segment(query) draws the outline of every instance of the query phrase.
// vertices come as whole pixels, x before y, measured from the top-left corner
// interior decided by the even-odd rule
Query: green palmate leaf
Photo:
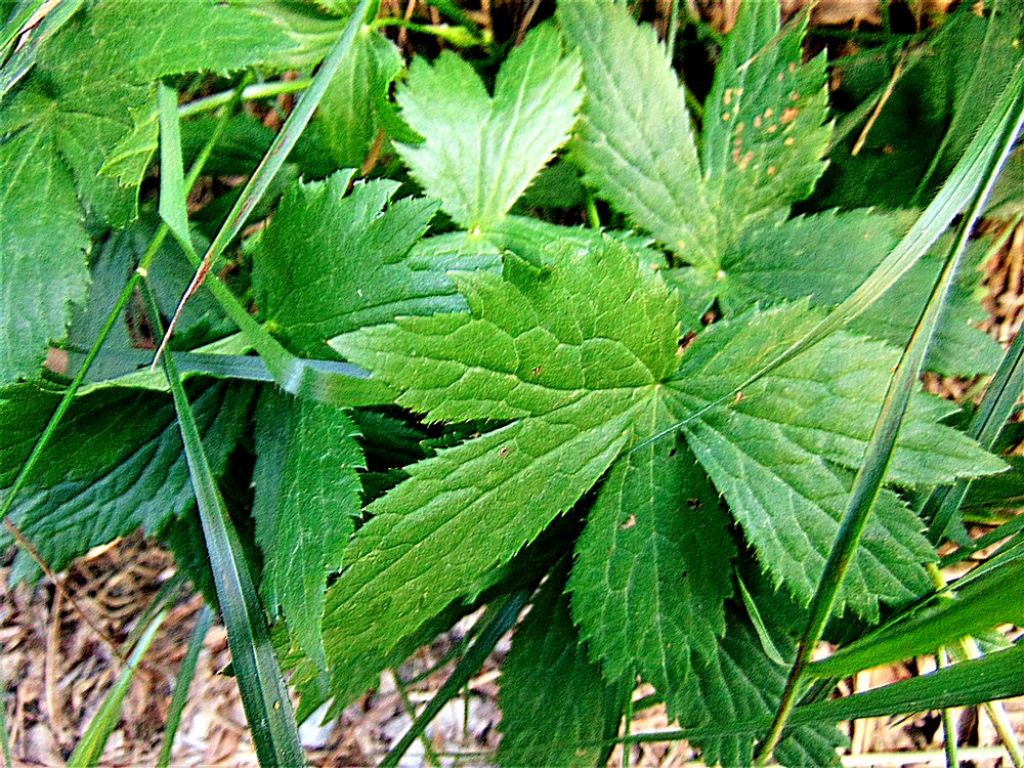
[[[504,277],[488,273],[458,274],[456,280],[469,305],[471,313],[400,319],[397,324],[364,329],[335,339],[333,345],[349,358],[404,389],[397,402],[427,414],[428,419],[520,419],[408,468],[411,477],[368,507],[374,518],[360,530],[345,558],[352,564],[329,591],[324,631],[338,644],[333,663],[338,675],[366,646],[391,645],[457,597],[492,566],[505,562],[594,484],[626,444],[635,420],[656,406],[657,383],[678,364],[674,300],[661,281],[622,246],[609,241],[593,251],[569,245],[550,253],[550,270],[541,273],[512,257],[507,262]],[[453,540],[464,542],[466,554],[440,570],[431,565],[449,549]]]
[[[60,340],[69,317],[69,305],[84,300],[88,280],[84,257],[91,244],[84,225],[87,213],[123,225],[135,215],[135,192],[109,176],[98,174],[108,152],[133,129],[136,113],[148,106],[154,92],[149,87],[125,85],[111,90],[109,83],[118,73],[109,60],[93,56],[84,32],[72,25],[55,38],[43,52],[33,73],[0,109],[0,175],[5,181],[0,196],[0,266],[5,278],[0,304],[0,383],[36,374],[42,362],[48,340]],[[121,176],[123,181],[138,184],[145,165],[137,164],[132,173]]]
[[[364,162],[381,128],[380,111],[386,100],[390,84],[402,69],[403,61],[399,50],[392,42],[364,26],[356,36],[352,49],[333,78],[307,131],[307,135],[329,159],[330,168],[360,167]]]
[[[445,271],[454,268],[472,269],[497,261],[466,249],[464,238],[427,241],[418,252],[409,253],[425,231],[438,205],[425,199],[391,200],[399,185],[391,181],[372,181],[357,185],[348,196],[343,196],[353,172],[339,172],[323,182],[297,185],[290,190],[254,250],[254,278],[262,312],[272,326],[278,328],[297,352],[316,356],[330,353],[323,342],[334,336],[364,326],[391,321],[396,316],[458,310],[465,305]]]
[[[605,764],[614,742],[628,692],[622,682],[610,683],[603,679],[600,667],[588,659],[586,650],[575,632],[570,615],[568,596],[565,592],[565,568],[559,568],[548,580],[534,600],[532,609],[513,637],[512,647],[502,668],[500,697],[502,738],[498,753],[499,764],[510,766],[589,766]]]
[[[305,652],[322,666],[326,663],[322,644],[321,625],[324,592],[328,573],[340,567],[343,550],[354,527],[353,518],[360,510],[360,484],[356,471],[366,466],[356,441],[357,429],[345,412],[328,405],[293,398],[269,389],[262,396],[257,416],[254,518],[256,522],[256,537],[264,554],[263,593],[272,617],[281,609],[290,628]]]
[[[72,408],[11,510],[15,521],[51,566],[58,570],[89,549],[140,527],[152,533],[173,516],[180,516],[192,507],[194,500],[172,406],[163,395],[109,390],[85,397]],[[8,488],[60,398],[58,393],[24,385],[4,390],[0,402],[0,427],[7,438],[0,452],[0,487]],[[196,417],[214,473],[222,473],[244,425],[252,392],[247,389],[217,384],[192,389]],[[22,575],[35,571],[30,561],[20,555],[17,569]]]
[[[780,8],[772,2],[746,2],[741,4],[735,25],[722,50],[711,92],[705,105],[702,161],[709,186],[723,204],[718,208],[719,232],[727,232],[745,221],[774,212],[808,196],[825,168],[824,157],[832,127],[823,124],[828,110],[824,53],[803,65],[802,43],[809,14],[801,14],[789,28],[780,31]]]
[[[840,334],[829,339],[747,387],[729,404],[710,405],[742,383],[752,371],[816,322],[816,314],[797,304],[715,325],[693,343],[671,388],[680,398],[676,409],[696,415],[683,426],[687,439],[769,570],[803,603],[810,598],[837,529],[852,478],[835,464],[856,467],[862,458],[895,353],[887,347]],[[878,599],[897,603],[926,590],[929,582],[919,564],[934,559],[917,519],[894,495],[886,493],[842,595],[857,612],[875,616]],[[899,441],[891,479],[908,485],[944,483],[953,475],[999,472],[1004,464],[958,432],[935,422],[949,411],[933,399],[917,397]]]
[[[440,199],[445,212],[466,229],[485,229],[502,218],[570,134],[582,95],[579,89],[579,60],[575,55],[563,55],[560,33],[551,25],[542,25],[531,32],[523,43],[510,54],[497,77],[492,98],[471,65],[451,52],[443,52],[432,66],[419,58],[411,65],[407,85],[397,93],[404,120],[425,140],[419,145],[398,144],[397,148],[414,175],[430,196]]]
[[[716,653],[718,637],[726,630],[724,602],[732,593],[730,560],[736,554],[718,498],[692,454],[685,447],[667,439],[632,452],[627,459],[617,463],[598,494],[576,548],[577,563],[570,584],[574,616],[594,655],[599,658],[608,677],[615,680],[633,679],[638,673],[667,696],[689,673],[691,653],[704,657]],[[655,433],[661,424],[651,423],[648,430]]]
[[[699,160],[680,84],[651,27],[637,27],[624,6],[592,0],[562,3],[558,12],[560,21],[582,53],[587,93],[579,154],[588,181],[615,206],[690,263],[715,273],[724,250],[746,222],[763,216],[805,197],[824,168],[820,161],[831,129],[822,126],[827,108],[823,58],[801,65],[802,22],[789,31],[779,32],[779,10],[773,3],[745,3],[726,43],[706,110],[703,152]]]

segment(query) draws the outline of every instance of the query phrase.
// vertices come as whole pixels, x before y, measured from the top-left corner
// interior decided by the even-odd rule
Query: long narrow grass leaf
[[[169,612],[170,607],[164,607],[150,621],[134,648],[129,659],[75,748],[67,764],[71,768],[86,768],[100,764],[103,751],[110,735],[120,720],[123,702],[139,664],[155,638],[156,634]]]
[[[810,664],[807,669],[808,676],[846,677],[861,670],[930,652],[937,646],[948,645],[967,635],[977,635],[982,631],[1005,623],[1024,624],[1024,602],[1019,599],[1020,588],[1024,581],[1024,558],[1016,558],[1002,563],[967,582],[964,586],[954,585],[956,595],[941,594],[929,607],[914,612],[888,624],[885,628],[841,649],[826,659]]]
[[[0,69],[0,100],[31,70],[34,65],[41,47],[64,26],[83,4],[85,0],[63,0],[47,13],[26,44],[11,56]]]
[[[160,141],[160,192],[158,212],[161,218],[168,226],[178,241],[190,240],[186,203],[187,195],[182,157],[180,128],[177,110],[178,97],[175,90],[162,83],[158,87],[158,98]]]
[[[184,657],[178,672],[175,688],[170,704],[164,731],[164,736],[157,764],[158,768],[166,768],[169,764],[174,741],[188,696],[189,689],[196,672],[198,659],[206,636],[213,622],[214,614],[209,606],[204,605],[199,614]]]
[[[352,406],[390,403],[394,396],[391,389],[356,372],[353,376],[298,357],[283,347],[247,310],[224,283],[214,276],[205,283],[222,308],[257,352],[274,381],[283,389],[292,394],[339,406]],[[185,186],[182,181],[179,119],[175,91],[160,86],[161,158],[160,214],[188,258],[197,268],[196,277],[178,307],[178,313],[200,278],[230,239],[226,240],[217,251],[212,244],[205,257],[200,258],[193,245],[188,225]],[[295,124],[288,122],[282,130],[292,136],[292,143],[272,146],[257,172],[267,174],[277,170],[267,160],[275,151],[287,154],[297,137]],[[322,92],[323,83],[318,80],[325,73],[323,68],[304,97]],[[340,44],[351,40],[344,34],[331,55],[336,59],[348,48]],[[262,196],[265,186],[246,187],[244,194]],[[170,326],[164,335],[163,344],[168,342],[172,330]],[[158,361],[163,349],[162,345],[154,360]],[[231,216],[224,226],[229,227]]]
[[[941,317],[969,238],[1004,162],[1011,150],[1024,120],[1023,93],[1019,88],[1010,99],[1013,108],[988,143],[993,145],[970,193],[973,197],[970,213],[963,220],[947,261],[895,370],[847,503],[847,507],[829,557],[810,606],[808,620],[773,726],[758,752],[757,759],[762,764],[770,759],[798,697],[805,668],[831,614],[841,585],[851,563],[891,462],[898,434],[911,397],[916,388],[927,351]],[[1014,80],[1020,81],[1024,68],[1018,66]]]
[[[270,638],[269,628],[236,532],[229,519],[204,451],[198,428],[171,354],[163,356],[164,371],[169,381],[184,445],[217,594],[228,635],[229,645],[243,704],[260,764],[266,766],[297,766],[305,763],[293,710]]]

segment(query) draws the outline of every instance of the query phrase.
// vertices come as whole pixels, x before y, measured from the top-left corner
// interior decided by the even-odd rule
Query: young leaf
[[[724,602],[732,593],[730,560],[736,553],[727,529],[727,519],[708,480],[687,447],[666,439],[631,452],[626,459],[617,463],[599,491],[576,549],[576,565],[569,583],[574,620],[610,680],[629,680],[639,674],[664,694],[674,689],[689,673],[691,655],[706,656],[716,653],[718,638],[726,631]],[[652,416],[651,433],[660,426]]]
[[[332,354],[325,346],[326,339],[362,326],[390,322],[397,316],[459,310],[465,306],[445,272],[454,268],[475,268],[497,262],[495,258],[462,256],[457,249],[446,255],[426,242],[422,247],[434,251],[427,259],[410,252],[425,231],[438,205],[428,200],[409,198],[391,201],[399,185],[391,181],[372,181],[356,185],[349,195],[344,194],[353,172],[339,172],[325,181],[292,186],[254,249],[254,280],[263,316],[282,332],[295,352],[316,357]]]
[[[397,95],[404,120],[425,139],[421,145],[397,144],[398,152],[430,196],[441,200],[444,211],[467,230],[485,229],[503,218],[531,181],[569,136],[582,96],[579,86],[580,67],[577,55],[563,55],[561,35],[552,25],[543,25],[530,32],[523,44],[510,54],[497,77],[492,98],[469,63],[445,50],[432,66],[419,58],[411,65],[407,84]]]
[[[600,666],[588,659],[586,650],[573,627],[565,585],[565,569],[560,567],[548,580],[535,597],[531,611],[513,636],[512,647],[503,665],[500,693],[502,739],[498,751],[499,765],[589,766],[605,764],[613,746],[628,691],[621,682],[611,683],[602,678]]]
[[[724,250],[748,222],[781,209],[806,196],[824,168],[821,159],[831,128],[822,125],[826,111],[824,57],[801,66],[801,44],[806,22],[780,34],[778,7],[771,3],[745,3],[726,42],[706,109],[704,142],[701,168],[683,96],[677,78],[651,27],[636,27],[625,6],[594,0],[561,3],[557,17],[582,54],[587,94],[578,155],[590,182],[614,205],[687,262],[715,275]]]
[[[150,393],[110,390],[85,397],[74,405],[16,500],[12,513],[18,525],[52,567],[59,570],[87,550],[140,527],[154,533],[170,517],[183,515],[194,503],[180,437],[175,426],[173,409],[165,397]],[[0,428],[7,438],[0,454],[0,487],[7,489],[57,403],[60,395],[25,385],[4,390],[0,399]],[[196,417],[214,473],[222,473],[243,427],[251,398],[250,389],[218,384],[191,389]],[[33,563],[19,554],[18,571],[23,575],[34,572]]]
[[[360,506],[360,484],[356,471],[366,466],[355,438],[359,432],[344,412],[331,406],[299,399],[268,389],[262,396],[257,413],[254,517],[256,522],[256,537],[264,555],[262,592],[272,617],[281,609],[301,648],[321,666],[326,665],[321,632],[324,593],[328,573],[338,568]]]

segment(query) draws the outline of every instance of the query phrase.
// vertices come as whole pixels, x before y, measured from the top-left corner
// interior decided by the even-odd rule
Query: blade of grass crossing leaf
[[[903,276],[938,239],[957,215],[969,204],[975,193],[1005,161],[1012,148],[1024,117],[1024,60],[1016,68],[997,104],[936,197],[917,220],[909,232],[856,291],[799,339],[727,394],[632,448],[637,450],[700,418],[706,413],[843,327],[866,311]]]
[[[1017,645],[1012,648],[938,670],[930,674],[912,678],[846,697],[801,705],[794,710],[787,727],[874,717],[888,717],[947,708],[975,706],[988,701],[1007,699],[1024,695],[1024,645]],[[751,718],[708,726],[634,734],[627,739],[619,739],[625,743],[658,742],[760,732],[767,724],[767,718]]]
[[[97,337],[48,422],[19,471],[0,509],[0,519],[5,519],[12,508],[17,497],[40,458],[56,432],[109,335],[134,294],[140,278],[148,273],[149,268],[167,236],[170,228],[165,224],[161,224],[142,257],[139,264],[123,288],[110,312],[105,320]],[[239,92],[236,88],[235,100],[231,107],[224,112],[190,169],[184,188],[190,190],[195,183],[225,129],[238,101]]]
[[[991,448],[1024,390],[1024,334],[1019,330],[1004,357],[966,431],[985,448]],[[961,480],[954,485],[934,489],[924,505],[921,513],[925,520],[930,520],[929,534],[934,544],[941,542],[957,514],[971,485],[970,480]]]
[[[961,223],[959,234],[928,302],[894,373],[863,460],[854,482],[840,528],[809,610],[809,617],[773,726],[758,752],[756,762],[763,764],[770,760],[798,697],[807,665],[834,607],[836,596],[852,560],[890,464],[899,430],[912,394],[916,388],[923,363],[975,223],[979,218],[1005,158],[1011,150],[1024,117],[1021,107],[1022,95],[1014,93],[1015,118],[1001,130],[996,148],[987,164],[987,172],[974,187],[971,210]],[[1018,67],[1016,81],[1024,70]]]
[[[939,593],[938,602],[897,617],[884,628],[838,651],[830,657],[809,665],[806,672],[809,676],[846,677],[862,670],[927,653],[939,645],[950,645],[966,635],[974,635],[1001,624],[1024,622],[1024,607],[1019,599],[1020,584],[1024,582],[1024,559],[1018,558],[1000,564],[974,578],[966,577],[954,586],[957,594]]]
[[[255,207],[259,203],[306,127],[336,72],[351,48],[357,32],[363,23],[371,0],[360,0],[343,32],[322,63],[309,88],[303,93],[272,144],[242,190],[236,202],[208,248],[166,331],[153,361],[158,360],[170,338],[185,303],[203,281],[211,266],[240,231]]]
[[[230,521],[204,452],[199,431],[171,355],[169,351],[163,358],[164,370],[169,382],[176,410],[222,615],[227,629],[229,645],[243,704],[260,764],[267,766],[296,766],[305,764],[293,710],[271,642],[269,628],[236,532]],[[159,317],[150,293],[146,291],[152,321],[159,323]]]
[[[395,768],[410,746],[450,700],[457,696],[460,690],[481,667],[503,635],[513,627],[518,616],[530,595],[530,590],[523,589],[502,597],[492,603],[483,619],[485,627],[449,677],[403,736],[379,765],[379,768]]]
[[[100,764],[104,748],[110,735],[120,720],[122,704],[130,686],[135,672],[154,639],[158,630],[170,611],[170,606],[165,606],[150,621],[134,648],[124,668],[76,746],[67,764],[71,768],[84,768]]]
[[[205,604],[199,614],[177,676],[174,693],[171,700],[164,730],[164,738],[157,763],[158,768],[168,768],[175,737],[180,723],[183,710],[186,703],[190,686],[195,675],[199,655],[202,649],[205,638],[213,622],[213,610]]]
[[[289,393],[337,405],[370,405],[390,402],[392,394],[388,388],[370,380],[358,370],[351,376],[329,370],[293,355],[268,333],[218,278],[214,278],[205,284],[227,315],[232,319],[259,354],[275,382]],[[182,183],[180,132],[176,93],[171,89],[160,86],[161,159],[160,215],[188,258],[197,268],[196,276],[176,310],[176,317],[211,263],[210,259],[219,255],[212,244],[205,257],[200,258],[193,245],[188,225],[186,185]],[[152,362],[155,367],[170,337],[174,323],[173,319]],[[267,167],[267,158],[275,150],[273,145],[259,168]],[[247,193],[263,195],[265,187],[254,191],[246,187]],[[290,130],[287,122],[281,133]],[[287,155],[290,146],[280,151]],[[244,93],[244,83],[237,93]]]

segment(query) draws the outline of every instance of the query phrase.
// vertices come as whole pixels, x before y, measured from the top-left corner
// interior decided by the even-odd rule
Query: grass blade
[[[205,638],[213,622],[213,610],[205,604],[200,612],[188,644],[187,650],[180,667],[166,722],[163,742],[157,763],[158,768],[168,768],[174,741],[180,723],[183,710],[186,703],[190,686],[195,674],[199,655],[202,649]]]
[[[28,42],[8,59],[0,69],[0,100],[31,70],[34,65],[40,49],[44,43],[61,29],[83,4],[85,0],[64,0],[47,13]]]
[[[343,32],[324,60],[308,89],[303,92],[294,109],[245,186],[207,250],[167,329],[155,355],[154,363],[159,359],[169,340],[185,303],[204,281],[212,265],[241,230],[252,211],[262,198],[297,142],[320,102],[329,84],[350,50],[356,35],[363,23],[371,0],[360,0]],[[175,121],[177,116],[175,103]]]
[[[228,516],[201,443],[201,437],[171,353],[163,356],[164,371],[171,388],[218,598],[227,631],[232,660],[258,759],[264,766],[296,766],[305,764],[293,710],[271,642],[269,628],[236,532]],[[146,290],[152,321],[160,322],[152,296]]]
[[[136,644],[126,665],[90,723],[85,733],[76,746],[67,764],[71,768],[86,768],[100,764],[103,751],[110,735],[121,718],[121,708],[135,672],[154,639],[158,630],[169,613],[170,607],[166,606],[152,618]]]
[[[957,594],[939,593],[939,605],[932,603],[895,619],[887,624],[885,628],[861,639],[823,660],[809,664],[807,675],[818,677],[845,677],[865,669],[931,652],[935,647],[951,644],[966,635],[976,635],[982,631],[1004,623],[1024,623],[1024,606],[1019,599],[1020,586],[1024,581],[1024,558],[1015,558],[999,564],[974,578],[966,577],[953,586]]]
[[[219,279],[215,275],[206,285],[227,315],[233,320],[249,343],[258,352],[273,380],[283,389],[292,394],[339,406],[386,404],[393,400],[395,393],[382,383],[372,380],[359,369],[337,369],[300,358],[292,354],[266,331]],[[182,181],[179,117],[176,91],[160,86],[161,160],[160,214],[186,255],[197,268],[196,276],[176,310],[175,317],[204,277],[210,266],[237,231],[233,232],[216,250],[212,243],[203,259],[199,257],[192,243],[188,222],[185,187]],[[293,124],[288,121],[281,133],[289,132],[291,143],[277,149],[277,143],[271,147],[256,173],[271,174],[276,172],[305,122]],[[351,41],[349,36],[343,35],[329,57],[336,69]],[[303,98],[313,95],[318,102],[324,86],[322,69]],[[265,183],[247,188],[244,194],[256,195],[247,210],[251,210],[265,190]],[[153,361],[155,366],[170,338],[174,322],[173,318]],[[274,168],[266,160],[276,151],[284,153]],[[221,231],[233,227],[233,211]],[[346,29],[362,18],[357,15]],[[245,217],[238,222],[239,228]]]
[[[1023,93],[1018,86],[1009,100],[1013,108],[1007,111],[1007,116],[1013,118],[999,123],[999,132],[987,138],[986,146],[991,144],[983,174],[978,178],[971,192],[973,199],[970,212],[960,224],[959,234],[929,300],[896,368],[851,492],[840,528],[809,609],[809,617],[772,727],[757,753],[756,762],[763,765],[770,760],[798,697],[806,667],[831,614],[837,594],[851,562],[888,470],[901,424],[912,394],[916,389],[927,351],[941,316],[968,241],[1005,159],[1009,155],[1024,120]],[[1024,69],[1019,65],[1010,86],[1021,79]],[[900,251],[898,246],[879,271]],[[865,284],[874,281],[877,271]]]

